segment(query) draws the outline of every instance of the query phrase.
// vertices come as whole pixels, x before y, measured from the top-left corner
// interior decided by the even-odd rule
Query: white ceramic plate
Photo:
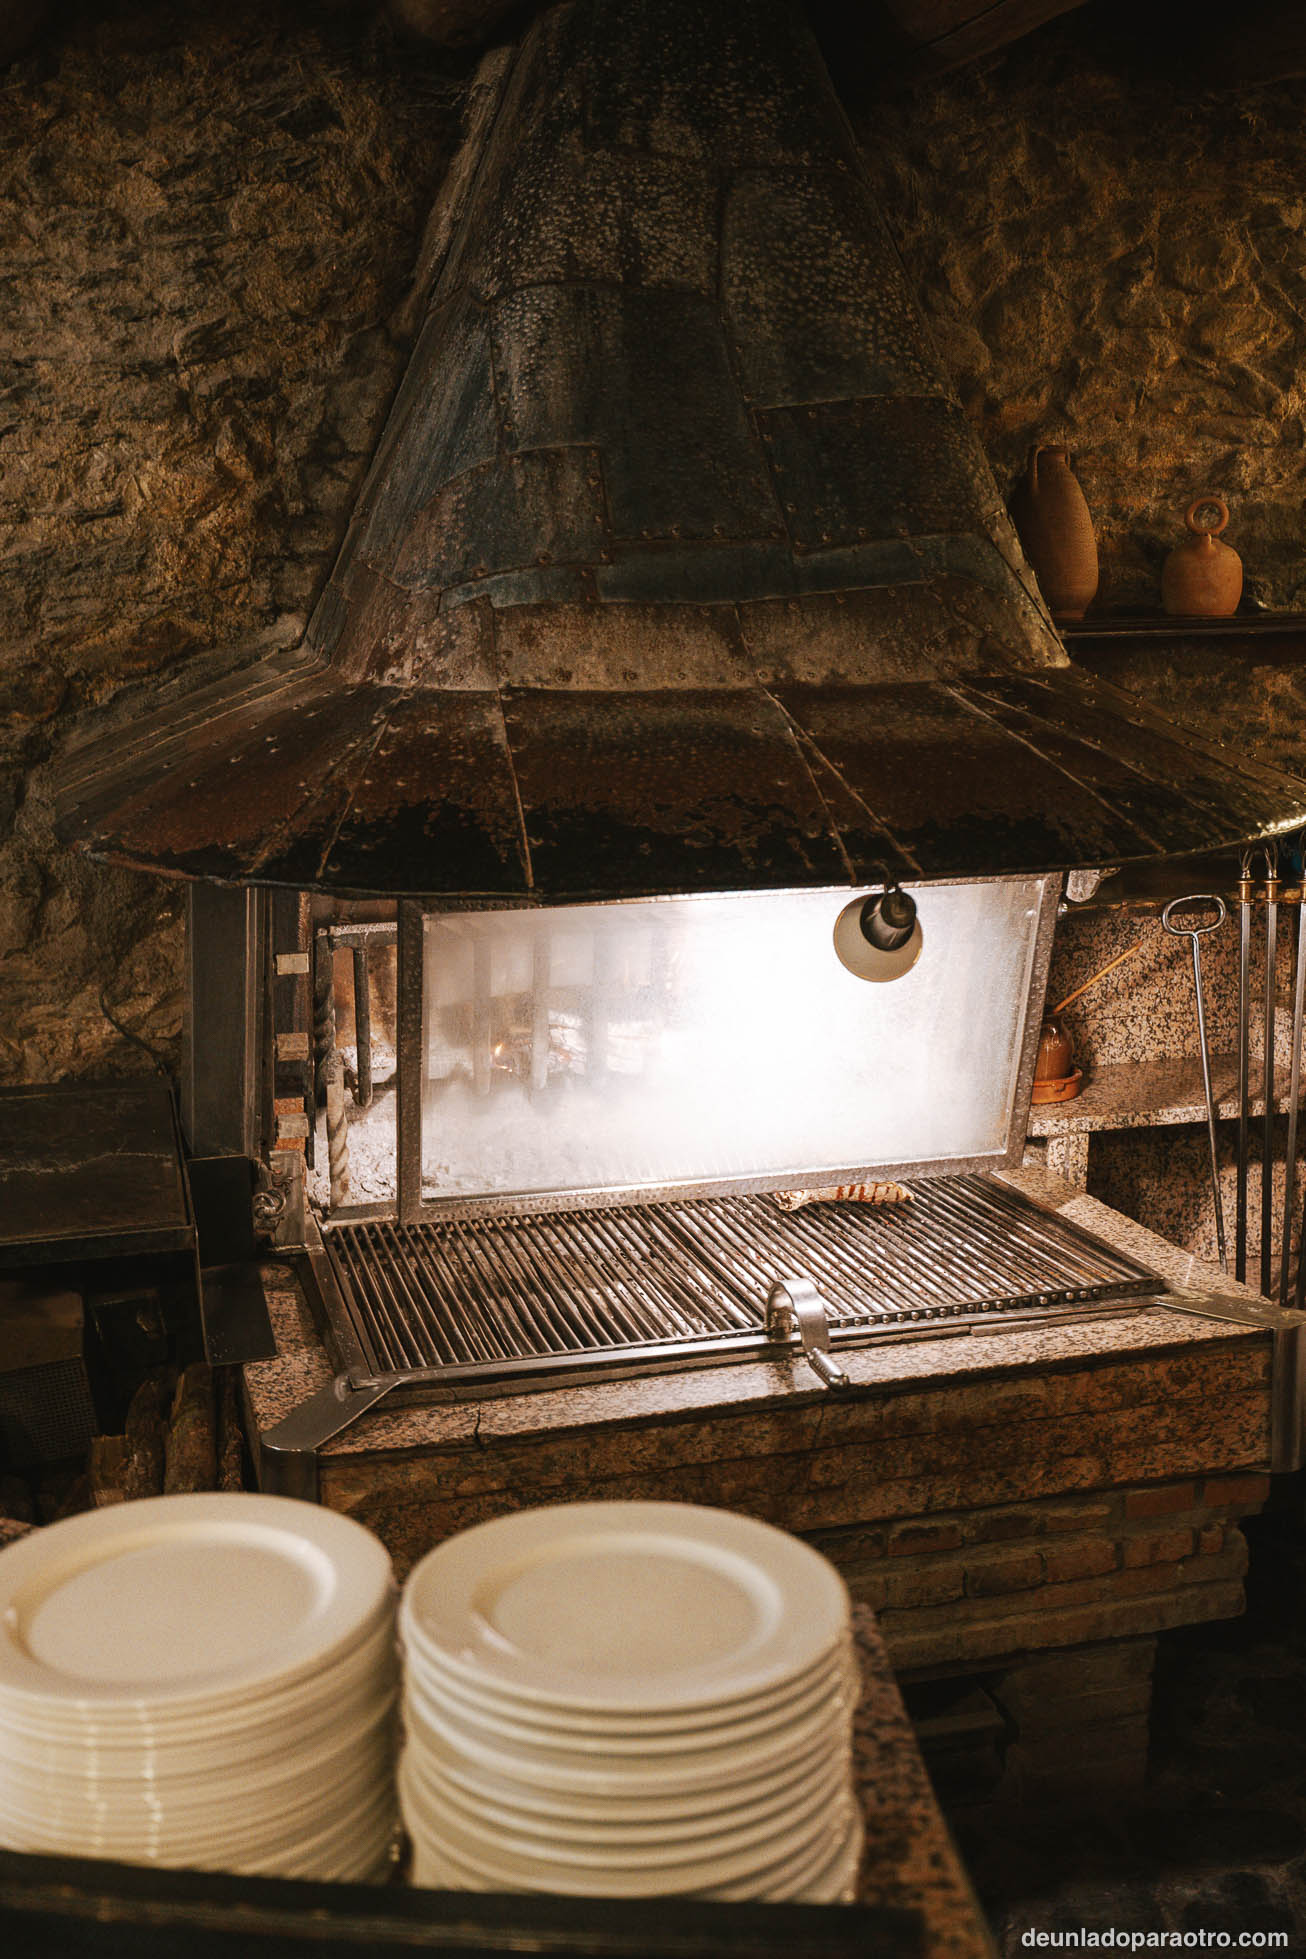
[[[131,1862],[160,1861],[176,1866],[191,1858],[216,1859],[204,1867],[221,1868],[223,1857],[272,1858],[291,1853],[329,1833],[350,1841],[352,1832],[383,1811],[393,1819],[397,1805],[391,1765],[384,1761],[348,1785],[324,1795],[320,1790],[305,1792],[292,1804],[258,1806],[192,1822],[161,1815],[156,1824],[144,1820],[139,1828],[115,1827],[119,1819],[48,1814],[13,1818],[0,1814],[0,1830],[10,1848],[39,1848],[71,1854],[115,1856]]]
[[[647,1734],[684,1731],[725,1718],[744,1718],[772,1704],[777,1695],[804,1691],[821,1679],[848,1667],[858,1668],[850,1632],[846,1631],[807,1668],[745,1695],[728,1694],[695,1705],[665,1709],[597,1708],[575,1704],[560,1696],[547,1697],[537,1692],[522,1692],[512,1680],[495,1678],[424,1640],[410,1613],[400,1628],[405,1672],[434,1680],[447,1691],[479,1700],[517,1718],[539,1720],[605,1733]]]
[[[437,1820],[443,1808],[466,1819],[468,1826],[490,1831],[505,1829],[529,1837],[540,1836],[603,1848],[660,1844],[688,1840],[701,1841],[706,1834],[739,1833],[766,1823],[779,1814],[798,1816],[849,1779],[847,1764],[823,1758],[799,1778],[785,1778],[758,1799],[744,1802],[716,1801],[709,1814],[666,1804],[663,1815],[632,1822],[608,1815],[599,1820],[577,1818],[556,1809],[529,1808],[503,1800],[493,1800],[427,1774],[422,1759],[408,1752],[402,1768],[416,1805],[428,1809]]]
[[[5,1708],[0,1716],[0,1757],[32,1764],[94,1760],[100,1773],[163,1777],[180,1767],[186,1774],[205,1760],[217,1765],[239,1755],[249,1760],[300,1743],[338,1715],[348,1715],[395,1695],[399,1674],[392,1640],[383,1626],[338,1667],[329,1667],[291,1691],[248,1696],[235,1707],[155,1721],[146,1710],[132,1709],[126,1726],[115,1718],[119,1710],[57,1708],[51,1720],[21,1718],[33,1710]]]
[[[795,1887],[829,1863],[832,1827],[842,1842],[847,1826],[846,1806],[796,1831],[783,1830],[748,1849],[678,1864],[623,1869],[596,1865],[578,1857],[573,1863],[543,1858],[529,1850],[514,1856],[502,1844],[478,1841],[445,1824],[438,1830],[428,1824],[420,1831],[423,1848],[495,1887],[518,1888],[569,1895],[618,1896],[658,1896],[692,1894],[722,1885],[760,1887],[771,1882],[777,1867],[795,1872]]]
[[[549,1788],[523,1777],[487,1770],[479,1765],[451,1756],[433,1756],[412,1732],[408,1738],[408,1754],[415,1770],[425,1781],[549,1816],[587,1821],[649,1822],[698,1815],[711,1819],[727,1802],[737,1809],[770,1800],[773,1795],[788,1788],[799,1794],[811,1777],[824,1771],[832,1757],[831,1737],[823,1735],[779,1761],[765,1762],[760,1773],[734,1776],[725,1788],[715,1784],[681,1789],[638,1790],[630,1794]],[[840,1737],[840,1746],[846,1748],[846,1738]]]
[[[101,1777],[148,1777],[156,1781],[222,1767],[241,1758],[253,1767],[294,1747],[312,1747],[329,1727],[397,1698],[397,1667],[393,1649],[381,1639],[344,1670],[327,1669],[310,1694],[302,1689],[289,1696],[265,1696],[206,1716],[199,1714],[158,1723],[139,1713],[128,1735],[111,1714],[89,1708],[47,1724],[12,1718],[12,1710],[0,1710],[0,1760],[15,1763],[85,1763],[92,1760]]]
[[[606,1837],[574,1832],[563,1825],[530,1827],[509,1811],[495,1816],[461,1802],[448,1789],[434,1795],[407,1771],[401,1779],[401,1801],[411,1829],[421,1830],[428,1822],[437,1832],[446,1824],[473,1842],[480,1840],[508,1850],[516,1857],[537,1856],[548,1862],[580,1863],[594,1868],[639,1869],[696,1862],[709,1853],[722,1857],[790,1831],[796,1835],[825,1811],[849,1782],[847,1766],[835,1762],[799,1803],[779,1805],[762,1815],[739,1822],[729,1810],[722,1813],[711,1828],[678,1826],[663,1833]]]
[[[823,1708],[742,1743],[682,1751],[678,1756],[612,1761],[516,1742],[487,1729],[481,1732],[427,1704],[417,1706],[410,1702],[404,1713],[407,1732],[441,1761],[466,1762],[550,1789],[618,1795],[665,1794],[706,1786],[729,1789],[739,1781],[784,1765],[802,1748],[824,1744],[832,1751],[847,1748],[852,1716],[848,1707]]]
[[[405,1640],[529,1699],[598,1711],[663,1712],[713,1706],[782,1685],[814,1668],[848,1630],[851,1609],[844,1581],[826,1559],[794,1536],[734,1513],[675,1503],[562,1504],[497,1519],[451,1537],[418,1563],[404,1589],[399,1617]]]
[[[576,1723],[562,1714],[545,1718],[537,1703],[513,1703],[467,1690],[461,1682],[429,1670],[410,1656],[406,1672],[409,1700],[419,1708],[430,1705],[480,1731],[530,1744],[604,1756],[675,1754],[691,1749],[747,1740],[789,1721],[837,1704],[853,1708],[860,1678],[846,1658],[793,1687],[748,1701],[742,1714],[735,1711],[739,1704],[699,1715],[684,1726],[661,1725],[643,1732],[624,1721],[607,1728],[591,1715]]]
[[[861,1818],[850,1798],[849,1807],[831,1818],[829,1832],[817,1838],[805,1857],[796,1859],[786,1856],[769,1869],[754,1872],[745,1880],[706,1887],[699,1895],[727,1902],[779,1902],[822,1901],[807,1898],[808,1891],[847,1854],[849,1843],[854,1834],[859,1858],[861,1845]],[[831,1842],[837,1843],[838,1849],[831,1854]]]
[[[278,1682],[283,1686],[325,1666],[375,1620],[392,1586],[391,1561],[377,1538],[347,1517],[290,1499],[241,1492],[153,1497],[80,1514],[33,1533],[0,1551],[0,1708],[60,1704],[98,1709],[131,1702],[153,1711],[211,1711]]]
[[[802,1887],[801,1891],[793,1896],[793,1901],[819,1904],[855,1902],[864,1843],[863,1819],[859,1814],[854,1817],[847,1839],[825,1869]]]
[[[347,1738],[328,1756],[288,1769],[278,1777],[246,1785],[234,1776],[218,1788],[205,1778],[164,1791],[145,1783],[130,1791],[45,1782],[28,1784],[7,1776],[0,1784],[0,1813],[64,1832],[94,1833],[98,1839],[127,1841],[164,1834],[196,1836],[239,1829],[248,1818],[252,1829],[281,1824],[283,1817],[313,1810],[324,1815],[340,1805],[348,1794],[389,1781],[394,1756],[393,1737],[387,1725],[373,1725]]]

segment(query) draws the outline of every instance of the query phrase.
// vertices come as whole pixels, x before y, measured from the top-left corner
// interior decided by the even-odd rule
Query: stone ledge
[[[1033,1610],[1003,1618],[927,1629],[891,1627],[881,1615],[882,1630],[894,1667],[899,1673],[1000,1662],[1005,1658],[1046,1649],[1149,1634],[1210,1620],[1240,1616],[1244,1605],[1243,1587],[1237,1579],[1160,1594]]]

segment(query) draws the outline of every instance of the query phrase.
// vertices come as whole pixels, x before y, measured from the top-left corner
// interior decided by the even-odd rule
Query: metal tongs
[[[1190,938],[1192,951],[1197,1018],[1206,1106],[1217,1245],[1220,1267],[1227,1273],[1228,1265],[1218,1163],[1216,1117],[1206,1024],[1200,941],[1202,937],[1216,930],[1225,922],[1227,911],[1223,900],[1216,894],[1191,894],[1171,901],[1162,912],[1162,927],[1168,934]],[[1174,919],[1186,908],[1193,910],[1203,908],[1214,913],[1205,923],[1179,924]]]

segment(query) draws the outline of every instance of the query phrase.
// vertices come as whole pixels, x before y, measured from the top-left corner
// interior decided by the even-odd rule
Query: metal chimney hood
[[[940,374],[820,57],[796,8],[773,0],[575,0],[543,13],[521,43],[416,347],[342,550],[303,642],[85,744],[63,768],[60,833],[104,858],[174,874],[467,904],[544,903],[1054,871],[1245,842],[1306,823],[1306,784],[1176,727],[1070,664],[1042,605],[975,437]]]

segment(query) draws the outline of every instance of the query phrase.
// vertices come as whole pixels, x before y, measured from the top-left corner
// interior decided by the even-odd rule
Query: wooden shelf
[[[1220,618],[1180,616],[1158,613],[1089,615],[1080,622],[1063,624],[1058,630],[1069,648],[1084,640],[1190,639],[1295,637],[1306,641],[1306,613],[1242,613]]]

